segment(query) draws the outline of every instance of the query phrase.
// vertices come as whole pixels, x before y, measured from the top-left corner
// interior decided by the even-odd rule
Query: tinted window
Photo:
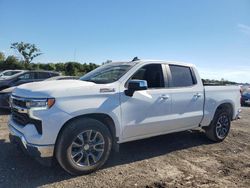
[[[148,84],[148,88],[159,88],[164,87],[164,82],[162,68],[161,64],[149,64],[151,65],[146,65],[139,69],[131,78],[131,79],[146,80]]]
[[[37,73],[38,75],[37,79],[46,79],[51,77],[50,74],[51,73],[45,72],[39,72]]]
[[[194,80],[192,74],[191,69],[188,67],[183,66],[169,65],[172,77],[172,87],[181,87],[190,86],[194,85]]]
[[[24,74],[23,74],[17,78],[20,80],[25,80],[34,79],[34,73],[26,73]]]

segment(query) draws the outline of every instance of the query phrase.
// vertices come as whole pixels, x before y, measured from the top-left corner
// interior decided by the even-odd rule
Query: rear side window
[[[50,78],[50,73],[46,72],[39,72],[37,73],[38,75],[38,79],[45,79]]]
[[[172,76],[172,87],[184,87],[191,86],[195,84],[195,79],[191,70],[190,67],[174,65],[169,65],[171,74]]]

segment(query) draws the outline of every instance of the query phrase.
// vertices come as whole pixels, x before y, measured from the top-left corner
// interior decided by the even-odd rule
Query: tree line
[[[6,58],[4,53],[0,52],[0,71],[12,69],[27,70],[45,70],[61,72],[64,75],[76,76],[80,76],[85,74],[98,67],[99,65],[92,63],[69,62],[47,63],[32,63],[33,59],[40,55],[42,55],[41,51],[33,44],[21,42],[17,43],[12,43],[10,48],[16,50],[22,57],[22,59],[19,59],[13,55],[10,55]]]
[[[0,71],[12,69],[29,70],[43,70],[56,71],[61,73],[64,75],[76,76],[80,76],[85,74],[98,67],[99,65],[92,63],[67,62],[49,63],[32,63],[33,59],[43,54],[39,48],[37,48],[35,44],[26,43],[22,42],[16,42],[11,44],[10,48],[16,51],[22,56],[21,60],[16,57],[12,55],[10,55],[6,58],[4,54],[5,53],[0,52]],[[220,80],[202,79],[203,83],[206,85],[226,85],[237,84],[236,82],[232,82],[227,80],[222,79]],[[108,61],[101,63],[104,64],[109,63],[113,61],[111,60],[106,60]]]

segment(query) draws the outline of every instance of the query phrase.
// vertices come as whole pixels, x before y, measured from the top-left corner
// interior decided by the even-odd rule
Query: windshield
[[[20,72],[21,71],[9,71],[2,74],[5,76],[11,76]]]
[[[0,76],[11,76],[16,74],[22,71],[4,71],[0,73]]]
[[[99,84],[103,84],[110,83],[114,82],[118,80],[134,65],[136,65],[133,63],[111,63],[104,65],[88,73],[80,78],[80,80],[84,81],[88,81],[93,82]]]

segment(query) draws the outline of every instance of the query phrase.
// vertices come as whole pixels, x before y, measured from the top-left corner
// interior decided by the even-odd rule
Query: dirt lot
[[[15,146],[9,143],[7,127],[7,115],[0,115],[0,187],[35,187],[39,186],[50,187],[250,187],[250,108],[243,108],[242,119],[233,123],[231,131],[229,135],[225,141],[221,143],[213,143],[207,140],[201,131],[189,131],[167,135],[129,143],[121,145],[120,153],[113,154],[105,167],[97,172],[89,175],[77,177],[73,177],[67,174],[57,165],[52,168],[42,166],[24,154]]]

